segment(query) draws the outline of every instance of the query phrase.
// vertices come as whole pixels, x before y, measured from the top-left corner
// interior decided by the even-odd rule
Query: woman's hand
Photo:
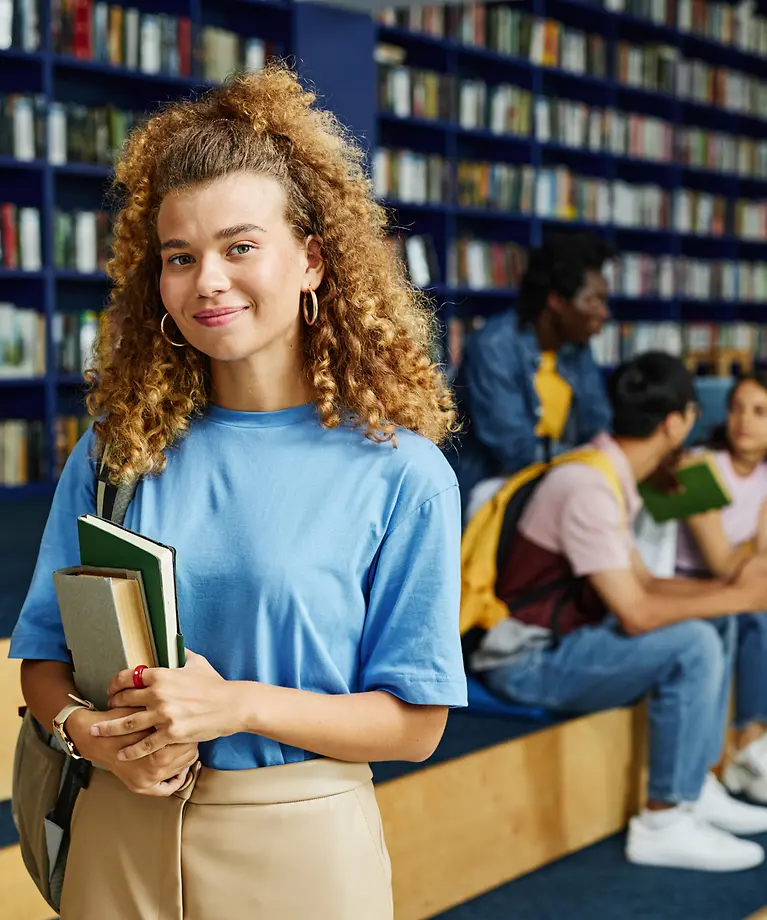
[[[150,668],[143,672],[144,689],[134,689],[132,670],[121,671],[109,687],[110,709],[125,707],[143,707],[143,711],[134,711],[117,719],[95,720],[90,729],[93,735],[103,738],[117,739],[122,749],[118,755],[119,761],[133,761],[151,757],[168,745],[195,743],[233,734],[233,710],[230,686],[202,656],[188,652],[185,668],[175,669]],[[145,734],[139,740],[130,736],[138,732]]]
[[[178,790],[186,779],[189,767],[198,759],[197,744],[177,744],[169,745],[138,761],[131,762],[120,759],[118,755],[126,743],[134,744],[151,735],[150,731],[135,732],[132,736],[106,737],[95,737],[90,730],[94,723],[122,719],[132,716],[138,710],[123,708],[104,713],[81,709],[72,713],[67,721],[67,729],[76,747],[83,757],[107,769],[119,778],[131,792],[149,796],[168,797]]]

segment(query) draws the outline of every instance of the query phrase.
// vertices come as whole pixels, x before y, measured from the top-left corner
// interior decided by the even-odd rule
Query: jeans
[[[739,729],[752,722],[759,722],[767,724],[767,613],[749,614],[740,614],[737,618],[738,630],[736,660],[735,724]]]
[[[532,705],[543,705],[554,710],[582,714],[628,705],[649,694],[650,752],[649,798],[657,801],[675,803],[698,800],[707,773],[720,758],[728,716],[729,695],[737,634],[736,618],[732,616],[710,621],[690,620],[636,636],[628,636],[612,616],[599,625],[580,628],[564,636],[556,647],[531,651],[515,662],[484,674],[486,686],[500,696]]]

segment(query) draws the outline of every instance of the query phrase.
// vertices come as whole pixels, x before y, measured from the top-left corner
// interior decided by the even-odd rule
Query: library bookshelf
[[[0,418],[42,423],[42,473],[36,481],[0,488],[0,499],[52,492],[59,463],[57,420],[82,414],[82,384],[71,359],[61,361],[61,317],[91,317],[108,298],[99,215],[110,179],[109,150],[50,151],[39,125],[55,113],[57,143],[71,146],[66,127],[70,115],[78,137],[88,111],[99,110],[98,132],[124,133],[135,116],[215,82],[229,68],[271,54],[286,56],[368,149],[376,192],[390,208],[392,234],[429,243],[405,255],[419,258],[419,283],[432,295],[444,324],[513,307],[521,254],[553,231],[591,229],[614,243],[619,252],[612,305],[616,322],[667,328],[705,325],[727,331],[729,346],[767,317],[767,23],[727,3],[680,0],[525,0],[506,3],[415,7],[378,16],[294,0],[138,0],[121,13],[95,0],[13,0],[14,21],[0,24],[0,99],[26,95],[27,140],[22,156],[8,146],[8,105],[0,118],[0,232],[3,226],[3,203],[38,212],[40,260],[26,270],[3,259],[0,273],[0,346],[4,303],[44,316],[45,361],[18,380],[0,371]],[[82,232],[97,245],[96,259],[66,255],[60,233],[82,213],[95,215]],[[79,31],[52,20],[52,10],[80,10]],[[622,357],[606,348],[603,357],[608,365]],[[153,45],[144,62],[142,41]]]
[[[550,231],[593,230],[625,255],[613,280],[612,314],[619,323],[726,326],[736,338],[767,316],[767,21],[733,4],[683,0],[524,0],[518,3],[389,9],[377,16],[377,152],[373,170],[377,191],[393,207],[393,225],[430,240],[430,266],[420,269],[445,321],[471,319],[513,306],[514,285],[486,243],[526,247],[539,245]],[[471,256],[459,249],[471,241],[475,265]]]
[[[41,430],[41,436],[26,439],[16,431],[0,449],[0,501],[52,494],[59,468],[69,446],[60,421],[84,415],[81,367],[63,366],[56,330],[66,320],[98,312],[108,297],[108,282],[102,258],[80,258],[76,247],[94,242],[86,235],[67,242],[70,256],[62,261],[56,214],[94,214],[102,210],[111,177],[110,159],[131,122],[115,127],[114,121],[88,122],[88,112],[131,112],[137,115],[154,110],[161,102],[204,90],[225,72],[244,65],[257,66],[259,56],[287,56],[294,50],[292,4],[282,0],[128,0],[124,6],[84,0],[58,4],[49,0],[10,0],[10,19],[0,17],[0,202],[37,213],[37,240],[24,239],[8,214],[3,229],[3,257],[0,261],[0,365],[3,357],[3,307],[12,304],[23,313],[33,311],[45,320],[40,326],[42,365],[22,367],[18,377],[9,366],[0,370],[0,421],[17,420]],[[97,131],[112,132],[108,140],[95,141]],[[27,350],[40,344],[25,342]],[[33,464],[31,452],[40,453]]]

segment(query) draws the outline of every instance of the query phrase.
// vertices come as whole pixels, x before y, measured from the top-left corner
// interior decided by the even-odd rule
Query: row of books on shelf
[[[190,17],[142,12],[134,7],[125,7],[92,0],[61,0],[54,7],[52,19],[53,47],[57,53],[71,55],[79,59],[97,61],[150,74],[166,74],[174,76],[191,76],[195,59],[199,58],[201,76],[205,81],[220,82],[233,70],[257,70],[262,67],[270,50],[261,38],[242,36],[230,30],[208,25],[202,27],[197,38],[198,46],[194,46]]]
[[[532,42],[531,16],[509,5],[469,3],[448,6],[429,4],[421,6],[388,8],[379,14],[379,20],[384,24],[423,33],[439,38],[448,38],[462,43],[485,46],[507,54],[520,55]],[[757,14],[753,6],[747,3],[732,4],[715,0],[602,0],[601,6],[612,12],[625,12],[650,21],[709,39],[756,55],[767,56],[767,18]],[[543,36],[537,41],[543,45]]]
[[[0,95],[0,155],[27,162],[46,158],[51,164],[80,163],[111,165],[131,129],[146,117],[145,113],[126,110],[114,106],[90,107],[75,103],[51,102],[41,95],[9,94]]]
[[[616,50],[615,77],[618,82],[631,87],[674,95],[681,99],[763,119],[767,94],[767,81],[746,73],[724,67],[717,67],[699,59],[681,57],[677,50],[666,45],[635,45],[625,42],[619,42]]]
[[[495,134],[534,138],[542,143],[552,142],[573,148],[708,169],[745,176],[767,179],[767,141],[686,125],[676,125],[666,120],[610,108],[592,106],[569,99],[539,96],[512,84],[489,85],[484,80],[456,78],[452,75],[389,64],[379,66],[379,108],[400,117],[453,122],[465,130],[488,130]]]
[[[64,374],[78,374],[84,371],[91,363],[94,346],[99,328],[99,314],[94,311],[70,312],[57,311],[52,316],[52,336],[55,365],[58,372]]]
[[[459,207],[486,209],[567,221],[577,220],[626,228],[651,229],[712,236],[735,235],[748,240],[763,240],[767,235],[767,202],[743,198],[731,199],[687,188],[671,190],[652,184],[634,184],[619,180],[607,180],[575,174],[565,167],[535,169],[526,165],[460,160],[456,164],[436,154],[421,154],[413,151],[378,148],[373,160],[373,182],[375,194],[380,198],[415,204],[457,203]]]
[[[0,379],[24,380],[43,377],[46,372],[46,327],[45,316],[40,312],[31,308],[23,308],[11,303],[0,303]],[[76,312],[54,312],[51,322],[51,335],[53,350],[53,366],[58,374],[80,374],[89,365],[99,326],[99,315],[93,311]]]
[[[7,269],[20,269],[24,271],[39,271],[42,267],[41,230],[40,209],[33,207],[19,206],[10,202],[1,202],[0,207],[0,264]]]
[[[717,301],[748,303],[767,303],[767,262],[751,262],[742,260],[700,259],[685,256],[655,255],[637,252],[621,252],[618,257],[607,264],[605,272],[612,295],[633,298],[689,299],[702,302]]]
[[[39,0],[4,0],[0,7],[0,51],[12,48],[18,48],[28,52],[33,52],[38,50],[41,44]]]
[[[46,374],[46,331],[45,318],[43,314],[31,308],[20,308],[13,304],[0,302],[0,379],[23,379],[41,377]]]
[[[91,0],[61,0],[53,7],[51,21],[53,49],[60,54],[68,54],[80,59],[101,61],[151,73],[161,72],[185,76],[191,74],[192,45],[191,22],[189,17],[180,17],[164,14],[142,13],[135,7],[124,7]]]
[[[636,355],[649,351],[663,351],[686,358],[691,362],[710,363],[728,370],[724,357],[734,357],[738,354],[749,355],[749,361],[767,359],[767,336],[762,325],[741,322],[716,324],[703,322],[685,323],[667,321],[663,322],[611,322],[605,324],[600,333],[591,340],[591,346],[596,362],[603,366],[613,366]]]
[[[8,488],[22,487],[28,484],[43,481],[48,478],[48,462],[50,462],[50,471],[54,479],[58,479],[69,455],[91,423],[90,418],[70,415],[58,415],[54,420],[54,442],[51,458],[47,457],[46,448],[45,423],[41,420],[11,419],[0,420],[0,486]]]
[[[710,260],[679,256],[623,251],[606,263],[604,271],[612,297],[694,300],[703,304],[710,302],[767,303],[767,262],[716,259]],[[466,288],[477,291],[510,290],[518,287],[527,263],[527,248],[513,242],[462,236],[448,242],[446,284],[453,289]],[[436,244],[432,235],[394,233],[389,238],[390,245],[416,286],[427,288],[442,283]]]
[[[110,217],[106,211],[68,211],[55,210],[53,221],[53,260],[55,268],[90,274],[104,271],[110,252],[112,235]],[[0,203],[0,264],[5,268],[26,271],[40,271],[43,265],[41,239],[41,217],[39,208],[17,206],[13,202]]]
[[[767,81],[751,74],[725,67],[718,67],[698,58],[686,57],[674,45],[653,43],[637,45],[623,40],[616,43],[614,62],[609,66],[604,36],[581,32],[552,19],[534,19],[503,6],[487,8],[479,3],[462,7],[461,29],[453,38],[468,46],[485,47],[510,57],[524,59],[544,68],[558,68],[571,73],[602,79],[611,76],[621,84],[658,93],[672,94],[682,99],[763,118],[767,96]]]
[[[480,291],[496,289],[509,290],[517,287],[526,266],[527,249],[512,242],[480,240],[469,236],[450,241],[447,257],[447,284],[454,288],[467,288]],[[416,287],[427,288],[442,283],[439,261],[433,237],[427,234],[407,234],[395,233],[388,238],[389,244],[399,261],[403,265],[410,280]]]
[[[610,11],[622,12],[688,33],[756,55],[767,56],[767,18],[756,13],[756,9],[751,3],[731,3],[718,0],[603,0],[604,7]]]
[[[111,254],[112,232],[111,218],[108,212],[84,210],[72,211],[56,210],[53,215],[53,262],[55,268],[74,271],[85,274],[93,274],[105,271],[107,262]]]
[[[606,71],[605,39],[600,35],[590,35],[552,20],[536,18],[525,12],[505,4],[470,3],[457,5],[432,6],[382,10],[378,16],[380,23],[448,39],[469,46],[486,48],[508,56],[526,59],[541,65],[562,66],[577,72],[604,76]]]

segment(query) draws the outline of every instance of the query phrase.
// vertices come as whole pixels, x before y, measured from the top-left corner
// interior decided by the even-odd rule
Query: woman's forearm
[[[447,716],[447,707],[411,705],[384,691],[333,695],[273,686],[249,681],[229,682],[228,690],[234,715],[234,731],[247,731],[324,756],[344,761],[355,762],[396,760],[423,761],[432,754],[443,733]]]
[[[73,671],[70,665],[59,661],[43,660],[23,660],[21,668],[21,678],[22,692],[27,705],[39,723],[51,732],[53,718],[70,702],[69,693],[78,694],[73,678]]]

